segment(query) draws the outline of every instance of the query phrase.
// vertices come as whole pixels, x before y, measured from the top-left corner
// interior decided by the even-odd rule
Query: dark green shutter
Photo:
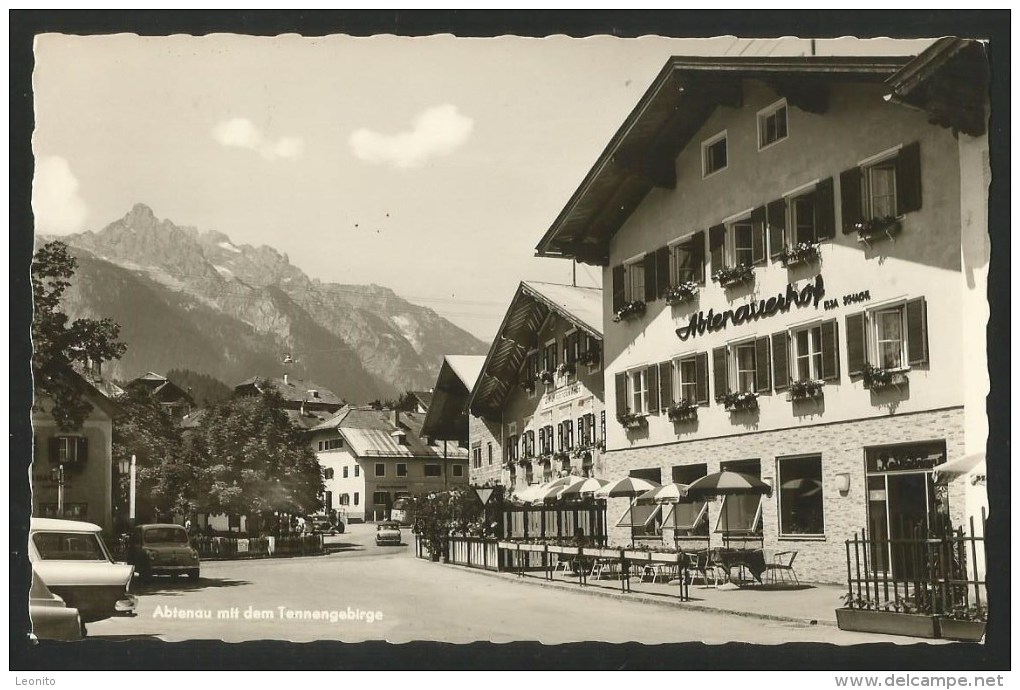
[[[856,231],[856,224],[863,220],[861,180],[861,170],[858,166],[840,173],[840,180],[841,212],[842,218],[842,230],[845,235]]]
[[[617,416],[621,416],[627,413],[628,409],[627,400],[627,374],[623,372],[615,374],[615,382],[616,410]]]
[[[866,334],[865,330],[866,322],[864,312],[846,315],[846,322],[848,357],[848,375],[853,376],[860,375],[867,361]]]
[[[701,352],[696,354],[696,389],[697,403],[702,404],[708,404],[709,396],[708,352]]]
[[[646,382],[648,393],[648,412],[652,414],[658,414],[660,405],[659,403],[658,372],[658,366],[655,364],[646,367]]]
[[[753,209],[751,214],[752,236],[752,263],[759,264],[766,261],[766,243],[765,236],[766,232],[765,228],[766,224],[766,208],[764,206]]]
[[[664,297],[667,290],[670,286],[671,281],[670,268],[670,251],[669,247],[661,247],[655,252],[656,260],[656,275],[657,297]]]
[[[561,451],[565,449],[565,435],[564,422],[557,423],[557,447],[553,450],[557,450]]]
[[[77,438],[77,451],[75,459],[75,463],[82,464],[88,461],[88,438],[83,436]]]
[[[926,315],[926,303],[924,298],[909,300],[906,304],[908,362],[910,366],[928,365],[928,345]]]
[[[691,260],[695,268],[695,281],[700,285],[705,285],[705,231],[699,231],[693,235],[690,241]]]
[[[897,210],[899,214],[910,213],[921,209],[922,203],[922,191],[920,149],[919,142],[914,142],[903,147],[898,155],[896,163],[896,176]]]
[[[833,319],[821,323],[822,379],[826,381],[839,381],[839,356],[838,323]]]
[[[724,225],[720,224],[709,228],[709,247],[712,270],[715,271],[724,266],[724,250],[726,229]]]
[[[815,211],[816,233],[818,241],[833,239],[835,232],[834,197],[834,179],[830,177],[819,182],[816,187],[815,194]]]
[[[727,366],[728,360],[726,347],[714,348],[712,355],[713,361],[713,380],[716,399],[725,394],[729,391]]]
[[[648,252],[644,258],[644,270],[645,290],[644,301],[649,304],[657,298],[657,289],[656,252]]]
[[[584,420],[583,416],[577,418],[576,422],[577,428],[577,442],[578,446],[582,446],[587,445],[588,442],[586,436]]]
[[[767,205],[767,222],[769,230],[769,254],[771,258],[775,259],[783,249],[786,243],[786,234],[785,230],[786,220],[786,199],[780,199],[772,202]]]
[[[612,308],[614,313],[621,310],[625,301],[625,269],[623,265],[613,267],[612,273]]]
[[[672,363],[669,361],[658,363],[659,375],[659,392],[660,408],[664,410],[668,408],[673,402],[673,388]]]
[[[756,351],[756,392],[769,392],[771,388],[771,365],[769,355],[769,337],[765,336],[756,339],[755,343]]]
[[[787,388],[790,380],[788,336],[786,332],[783,331],[772,334],[772,354],[774,381],[774,387],[777,392]]]

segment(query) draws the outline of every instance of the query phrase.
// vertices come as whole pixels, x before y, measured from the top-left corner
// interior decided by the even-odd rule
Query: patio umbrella
[[[520,491],[515,493],[514,497],[518,501],[526,503],[531,503],[537,497],[539,493],[543,491],[547,488],[545,484],[539,485],[531,485]]]
[[[726,470],[707,475],[693,482],[688,488],[688,497],[703,499],[723,496],[772,495],[772,486],[756,477],[741,473]],[[724,539],[728,542],[727,526],[724,522],[728,519],[727,512],[723,511],[723,531]]]
[[[986,456],[984,452],[979,452],[936,465],[933,469],[935,483],[944,484],[958,477],[973,474],[986,475]]]
[[[643,494],[653,489],[659,488],[661,485],[654,481],[633,477],[627,477],[611,482],[596,491],[594,495],[598,498],[633,497]]]
[[[820,492],[822,488],[822,482],[818,479],[802,477],[785,481],[780,485],[780,489],[786,491],[803,491],[802,496],[811,496]]]
[[[536,491],[534,499],[531,502],[535,505],[541,505],[545,502],[559,498],[560,493],[565,489],[585,482],[585,478],[578,476],[568,476],[556,480],[543,485],[540,491]]]
[[[571,484],[559,490],[558,499],[576,499],[586,495],[594,494],[598,490],[608,484],[608,481],[595,478],[582,478],[581,482]]]
[[[688,485],[674,482],[649,491],[639,496],[639,500],[651,500],[657,503],[677,503],[681,500],[687,497]]]

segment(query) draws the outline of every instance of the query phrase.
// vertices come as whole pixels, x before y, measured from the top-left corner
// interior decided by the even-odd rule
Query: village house
[[[933,466],[984,449],[985,353],[988,158],[986,116],[988,67],[981,43],[944,38],[919,57],[670,58],[537,246],[538,256],[567,258],[604,267],[605,387],[612,406],[606,432],[605,479],[630,475],[685,484],[725,468],[761,478],[774,488],[771,496],[735,496],[680,506],[671,512],[652,506],[635,521],[627,499],[609,499],[610,541],[628,541],[633,524],[637,537],[697,548],[724,538],[754,541],[770,552],[795,551],[801,579],[834,582],[846,580],[844,541],[861,530],[893,540],[964,516],[963,488],[952,483],[946,492],[933,482]],[[901,564],[879,549],[872,554],[876,568],[896,572]],[[488,408],[498,423],[503,405]]]
[[[195,404],[194,400],[190,394],[162,375],[152,372],[148,372],[144,375],[136,378],[124,385],[127,392],[144,391],[169,414],[176,419],[182,419],[191,413]]]
[[[602,366],[602,293],[601,289],[527,281],[520,283],[476,380],[469,401],[472,463],[471,478],[473,484],[498,483],[509,488],[519,489],[563,475],[603,476],[603,445],[606,435]]]
[[[463,448],[468,448],[470,427],[467,407],[471,391],[485,361],[485,356],[463,355],[446,355],[437,376],[436,385],[428,396],[429,403],[422,425],[422,435],[431,439],[456,443]],[[482,466],[481,446],[471,445],[471,473]]]

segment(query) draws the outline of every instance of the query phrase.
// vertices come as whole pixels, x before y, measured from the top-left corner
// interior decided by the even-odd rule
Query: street
[[[319,640],[401,642],[427,640],[463,643],[475,641],[538,641],[546,643],[589,641],[657,643],[695,641],[722,643],[737,641],[765,644],[801,641],[849,644],[884,641],[905,643],[917,640],[843,632],[831,626],[814,626],[708,613],[595,596],[496,578],[468,570],[415,559],[410,545],[411,535],[405,528],[403,547],[376,547],[373,541],[374,525],[349,525],[347,533],[326,540],[340,551],[325,556],[202,563],[202,578],[196,582],[158,578],[150,584],[133,583],[132,590],[140,599],[137,617],[109,619],[89,625],[89,637],[104,639],[214,639],[234,642],[274,638],[299,642]]]

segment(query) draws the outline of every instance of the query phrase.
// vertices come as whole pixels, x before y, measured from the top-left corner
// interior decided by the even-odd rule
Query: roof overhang
[[[536,256],[573,259],[591,265],[607,266],[610,240],[653,187],[673,189],[677,184],[675,160],[717,107],[740,107],[743,102],[743,80],[759,80],[768,84],[791,105],[812,113],[827,112],[830,85],[836,82],[882,83],[906,64],[909,57],[824,57],[776,58],[713,58],[671,57],[614,136],[536,247]]]
[[[423,436],[441,440],[468,441],[468,425],[467,406],[470,390],[444,358],[432,395],[432,399],[424,418],[421,432]]]

